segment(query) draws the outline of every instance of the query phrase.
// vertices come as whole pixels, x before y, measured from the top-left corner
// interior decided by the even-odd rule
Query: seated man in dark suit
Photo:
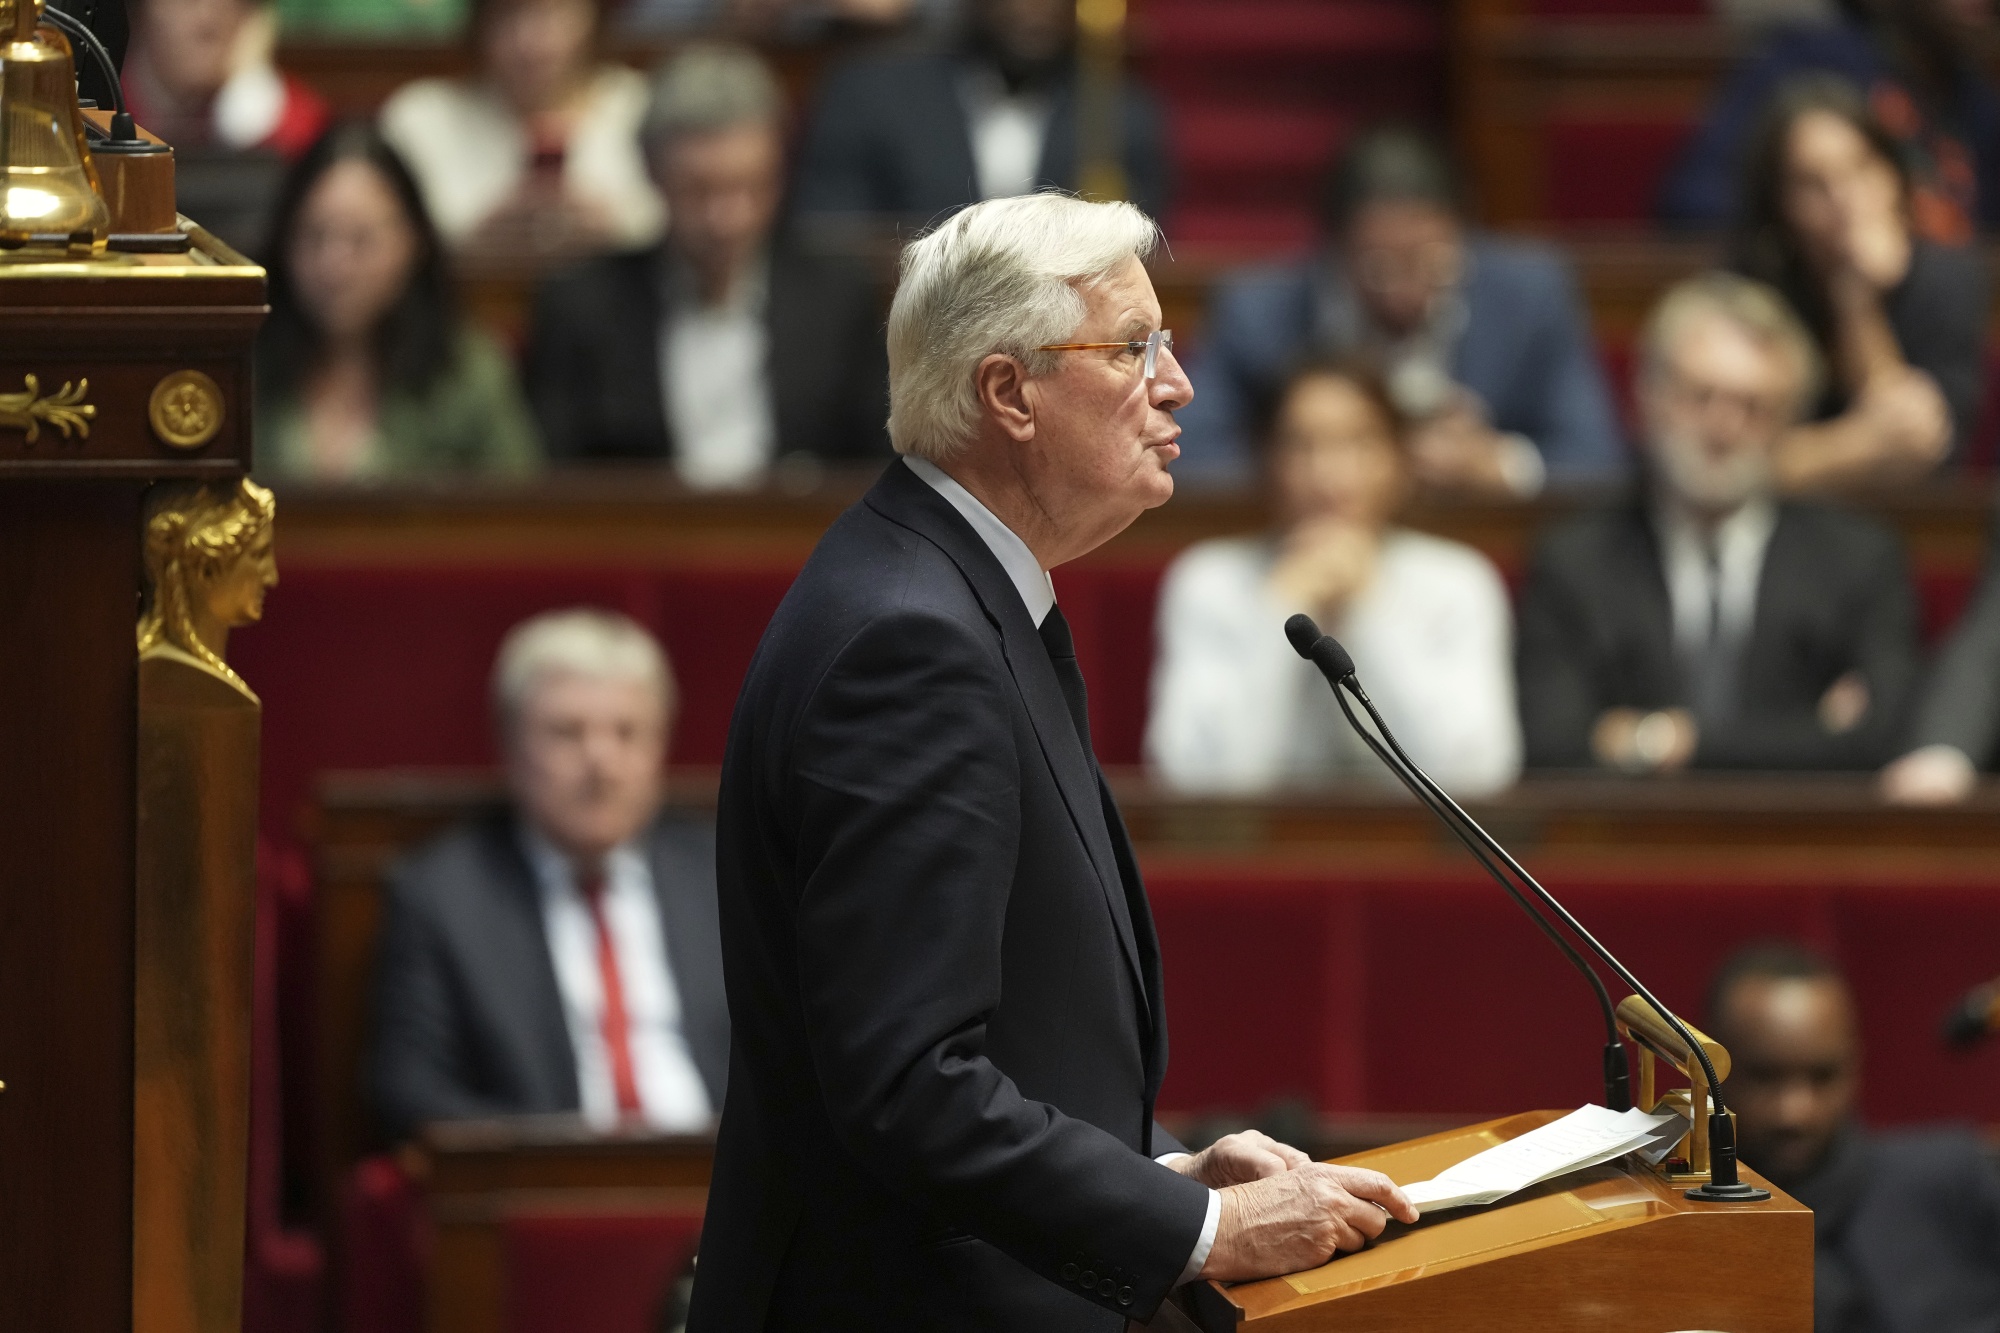
[[[941,44],[897,47],[858,57],[829,72],[806,126],[794,188],[793,207],[802,216],[857,215],[922,225],[968,203],[1055,187],[1072,190],[1090,184],[1081,179],[1073,0],[968,0],[962,37]],[[1156,217],[1165,208],[1170,185],[1163,119],[1151,96],[1127,77],[1118,110],[1125,195]]]
[[[1420,480],[1433,486],[1505,496],[1534,494],[1544,482],[1601,481],[1624,473],[1625,451],[1573,276],[1561,255],[1539,243],[1495,237],[1466,228],[1458,211],[1459,188],[1441,150],[1414,131],[1386,127],[1361,135],[1335,163],[1325,196],[1325,243],[1317,255],[1232,275],[1217,285],[1194,371],[1203,388],[1185,414],[1183,473],[1223,479],[1252,475],[1252,424],[1293,365],[1308,356],[1364,357],[1380,362],[1400,410],[1416,424],[1411,447]]]
[[[661,246],[594,259],[548,282],[537,299],[525,362],[525,384],[552,460],[669,460],[687,483],[707,489],[752,485],[775,467],[887,460],[887,390],[878,293],[868,269],[856,260],[812,252],[774,229],[783,179],[782,101],[777,82],[756,55],[741,48],[702,46],[686,50],[659,72],[642,134],[647,162],[670,211],[669,231]]]
[[[494,691],[512,801],[509,807],[455,828],[403,859],[391,872],[377,979],[372,1085],[381,1125],[401,1136],[432,1120],[575,1111],[602,1128],[629,1122],[677,1132],[705,1129],[721,1108],[730,1037],[720,964],[713,825],[658,814],[674,687],[664,655],[646,631],[620,615],[577,609],[537,616],[511,631],[495,664]]]
[[[1528,765],[1571,768],[1597,763],[1634,772],[1685,768],[1858,769],[1879,765],[1899,738],[1918,668],[1915,603],[1901,546],[1880,524],[1821,503],[1775,497],[1773,451],[1814,394],[1819,365],[1809,337],[1775,291],[1743,277],[1710,273],[1673,288],[1654,312],[1643,339],[1640,393],[1650,484],[1631,501],[1566,520],[1540,544],[1520,604],[1517,678]]]
[[[2000,1328],[2000,1174],[1978,1140],[1969,1132],[1935,1129],[1872,1134],[1857,1124],[1855,1108],[1860,1049],[1852,996],[1832,964],[1792,944],[1749,947],[1726,962],[1711,982],[1706,1023],[1733,1056],[1726,1097],[1737,1115],[1741,1159],[1812,1209],[1816,1244],[1814,1322],[1816,1333],[1987,1333]]]

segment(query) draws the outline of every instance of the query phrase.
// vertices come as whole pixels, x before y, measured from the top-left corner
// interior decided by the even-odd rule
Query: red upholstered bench
[[[526,1211],[510,1215],[502,1224],[506,1277],[506,1333],[653,1333],[671,1286],[693,1255],[702,1220],[699,1211],[635,1211],[630,1213]]]

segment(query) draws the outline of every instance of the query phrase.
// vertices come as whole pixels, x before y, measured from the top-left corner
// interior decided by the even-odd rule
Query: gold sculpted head
[[[271,492],[246,478],[232,486],[186,483],[157,486],[148,494],[144,522],[144,554],[149,593],[138,627],[138,651],[175,650],[249,694],[247,685],[223,660],[229,630],[261,619],[265,591],[279,582],[273,549],[275,500]]]

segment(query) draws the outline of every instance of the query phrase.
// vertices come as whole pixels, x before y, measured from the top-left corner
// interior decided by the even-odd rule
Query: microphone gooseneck
[[[1498,885],[1591,986],[1600,1009],[1605,1030],[1604,1069],[1606,1108],[1621,1111],[1630,1108],[1630,1078],[1628,1056],[1618,1033],[1615,1006],[1599,975],[1550,921],[1494,863],[1481,843],[1457,822],[1440,803],[1441,792],[1435,795],[1413,778],[1354,717],[1339,686],[1343,682],[1353,682],[1353,688],[1360,689],[1350,654],[1332,636],[1324,634],[1310,616],[1300,613],[1289,618],[1284,628],[1288,639],[1299,655],[1314,663],[1334,686],[1336,700],[1359,736],[1418,800],[1438,818]]]
[[[1398,779],[1472,851],[1476,859],[1584,973],[1607,1009],[1610,1001],[1602,982],[1542,913],[1534,908],[1484,853],[1499,859],[1526,890],[1626,984],[1647,1001],[1685,1044],[1702,1068],[1713,1107],[1710,1118],[1711,1181],[1686,1193],[1696,1201],[1750,1201],[1769,1197],[1768,1192],[1740,1181],[1733,1129],[1713,1063],[1685,1025],[1552,895],[1407,755],[1361,686],[1347,651],[1302,614],[1288,619],[1285,633],[1295,649],[1324,673],[1349,724]],[[1623,1066],[1624,1047],[1616,1040],[1615,1011],[1606,1052],[1607,1105],[1612,1097],[1612,1045],[1617,1047],[1617,1063]],[[1365,709],[1380,734],[1380,741],[1363,725],[1348,703],[1349,693]],[[1629,1107],[1629,1090],[1622,1100]]]

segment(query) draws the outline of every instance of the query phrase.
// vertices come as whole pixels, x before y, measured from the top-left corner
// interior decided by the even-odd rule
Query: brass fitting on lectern
[[[1671,1110],[1688,1118],[1690,1130],[1654,1170],[1674,1184],[1706,1184],[1712,1177],[1709,1121],[1712,1092],[1700,1061],[1655,1007],[1636,994],[1621,1001],[1615,1009],[1619,1034],[1635,1043],[1639,1051],[1638,1083],[1633,1104],[1650,1114]],[[1732,1066],[1726,1048],[1683,1019],[1683,1023],[1707,1055],[1718,1080],[1726,1080]],[[1664,1062],[1682,1075],[1688,1085],[1659,1092],[1656,1085],[1656,1061]]]

